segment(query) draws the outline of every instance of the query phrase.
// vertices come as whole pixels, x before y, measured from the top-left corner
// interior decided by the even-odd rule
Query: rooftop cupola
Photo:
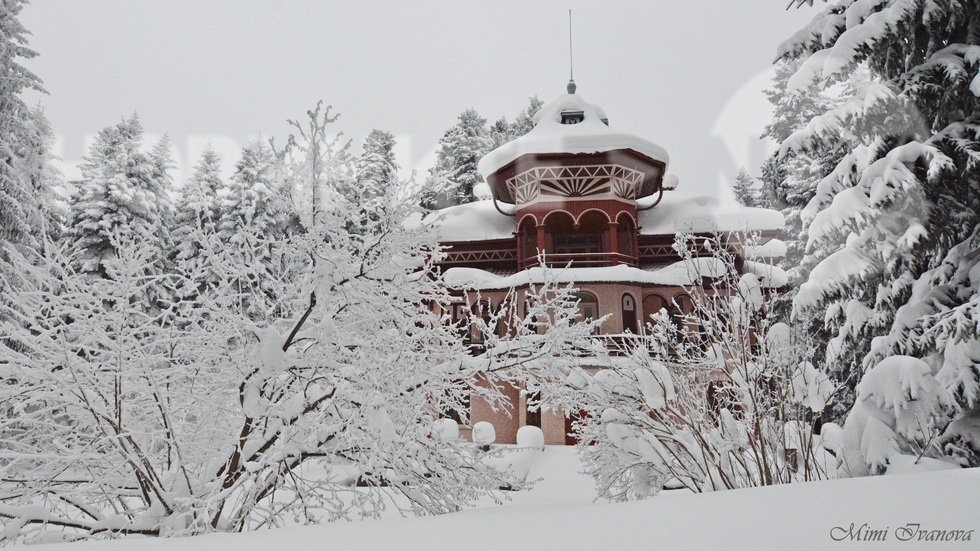
[[[603,196],[629,202],[661,192],[669,157],[663,148],[643,138],[615,130],[608,125],[608,118],[601,107],[587,102],[575,92],[575,83],[571,79],[568,84],[568,93],[543,106],[534,117],[535,126],[529,133],[490,152],[479,163],[479,169],[491,188],[496,201],[513,204],[519,209],[529,203],[542,200],[565,201]]]
[[[535,115],[533,129],[525,135],[490,152],[479,162],[479,169],[491,189],[495,204],[500,212],[516,217],[519,267],[536,266],[539,253],[545,252],[549,262],[564,263],[570,261],[579,266],[598,266],[618,264],[638,265],[637,232],[637,199],[663,193],[663,177],[669,160],[665,149],[645,139],[610,128],[604,110],[577,95],[574,80],[570,79],[567,88],[568,93],[543,106]],[[498,203],[511,203],[514,208],[502,208]]]

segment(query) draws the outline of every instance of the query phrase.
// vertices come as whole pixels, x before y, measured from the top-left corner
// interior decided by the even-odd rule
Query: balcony
[[[622,264],[636,267],[638,263],[635,256],[620,253],[604,252],[588,252],[586,253],[568,253],[544,254],[544,264],[550,268],[563,268],[567,266],[578,268],[604,267]],[[538,256],[530,256],[521,260],[519,267],[521,270],[538,266],[540,262]]]

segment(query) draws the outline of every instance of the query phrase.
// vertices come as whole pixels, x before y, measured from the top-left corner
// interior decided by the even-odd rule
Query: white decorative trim
[[[640,193],[645,173],[616,164],[601,165],[535,167],[507,180],[506,184],[518,206],[558,197],[563,201],[607,199],[617,199],[627,201],[634,201]]]

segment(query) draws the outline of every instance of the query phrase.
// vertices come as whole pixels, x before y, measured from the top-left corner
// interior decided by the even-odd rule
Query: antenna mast
[[[572,10],[568,9],[569,27],[569,50],[570,72],[570,79],[566,89],[569,94],[575,94],[576,87],[573,76],[573,46],[572,35]]]

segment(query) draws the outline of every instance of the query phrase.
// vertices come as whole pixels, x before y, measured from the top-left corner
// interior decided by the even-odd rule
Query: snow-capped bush
[[[883,360],[865,374],[857,388],[857,399],[844,425],[843,450],[849,475],[860,476],[884,472],[902,455],[911,457],[913,463],[919,458],[937,455],[935,444],[940,434],[935,420],[945,417],[954,404],[951,394],[936,380],[929,365],[920,359],[907,356],[892,356]]]
[[[176,273],[147,277],[144,268],[160,257],[159,243],[112,234],[112,247],[99,259],[106,277],[94,279],[76,267],[75,258],[53,247],[43,262],[12,255],[18,271],[31,274],[17,293],[0,300],[0,489],[0,518],[5,519],[0,542],[47,538],[53,530],[72,538],[99,535],[175,535],[276,525],[288,518],[309,522],[376,513],[395,495],[403,511],[425,515],[453,511],[512,480],[483,461],[442,422],[433,425],[432,417],[443,405],[457,409],[473,393],[495,406],[501,397],[495,389],[469,385],[494,364],[460,361],[468,355],[457,331],[441,318],[452,297],[434,269],[441,254],[432,231],[403,223],[416,210],[419,198],[395,185],[356,208],[346,205],[332,174],[343,173],[345,161],[324,129],[331,119],[318,108],[309,112],[311,129],[278,156],[279,164],[264,177],[287,178],[290,189],[317,191],[317,200],[294,197],[300,208],[313,208],[301,230],[267,240],[243,224],[235,233],[235,248],[201,227],[193,231],[200,262],[181,262]],[[159,284],[192,290],[185,301],[148,310],[143,296]],[[269,258],[289,269],[263,270]],[[352,481],[363,487],[356,491],[343,483]],[[328,209],[323,193],[336,200]]]
[[[727,253],[719,237],[705,243],[724,269],[692,280],[708,282],[687,289],[695,310],[676,325],[660,313],[652,317],[643,336],[637,337],[625,347],[629,354],[612,357],[599,356],[596,363],[602,366],[594,376],[577,367],[544,377],[543,388],[564,411],[586,412],[572,426],[601,495],[613,499],[643,498],[657,493],[667,479],[697,492],[835,476],[838,462],[809,422],[821,413],[834,388],[829,379],[807,360],[808,344],[800,332],[769,317],[778,294],[754,273],[740,274],[733,255]],[[676,249],[696,269],[692,236],[678,236]]]

